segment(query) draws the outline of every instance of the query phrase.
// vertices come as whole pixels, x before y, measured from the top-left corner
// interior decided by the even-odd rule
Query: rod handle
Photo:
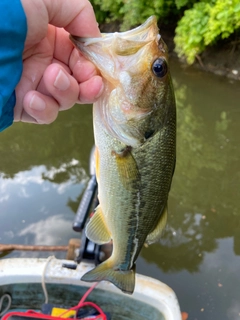
[[[84,229],[90,207],[97,187],[96,175],[92,175],[88,183],[87,187],[83,195],[76,214],[72,227],[74,231],[80,232]]]

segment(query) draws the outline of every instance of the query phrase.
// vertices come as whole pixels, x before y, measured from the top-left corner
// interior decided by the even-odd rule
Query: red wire
[[[94,317],[96,318],[85,318],[85,320],[91,319],[98,319],[107,320],[107,318],[102,309],[96,304],[92,302],[85,302],[86,299],[93,290],[98,284],[99,283],[94,283],[86,292],[81,299],[77,305],[68,309],[58,316],[60,318],[69,311],[72,310],[77,310],[85,306],[91,306],[96,309],[99,313],[100,314]],[[74,317],[75,319],[77,314],[77,312]]]
[[[98,284],[98,282],[97,282],[93,284],[86,292],[81,299],[78,304],[78,306],[82,304],[86,299],[88,296]]]
[[[99,319],[99,318],[103,320],[107,320],[106,316],[102,310],[99,306],[92,302],[83,302],[81,305],[81,307],[87,306],[91,306],[95,308],[99,313],[99,315],[95,316],[94,320],[95,319]],[[84,319],[86,320],[89,318]],[[92,317],[91,319],[93,319]]]

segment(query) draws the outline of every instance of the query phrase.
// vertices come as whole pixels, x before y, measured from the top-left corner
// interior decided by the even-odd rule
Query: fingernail
[[[95,97],[95,98],[99,98],[102,94],[104,90],[104,84],[102,84],[102,86],[99,92]]]
[[[30,108],[35,110],[38,111],[43,111],[46,107],[46,103],[41,98],[36,95],[33,95],[33,96],[30,101]]]
[[[70,86],[70,81],[67,75],[66,75],[61,69],[56,77],[54,84],[55,88],[57,88],[59,90],[63,91],[67,90]]]

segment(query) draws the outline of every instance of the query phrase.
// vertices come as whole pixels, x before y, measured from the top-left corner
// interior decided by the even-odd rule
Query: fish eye
[[[166,75],[168,70],[168,66],[166,60],[162,58],[160,58],[156,59],[153,63],[152,68],[153,73],[159,78],[163,78]]]

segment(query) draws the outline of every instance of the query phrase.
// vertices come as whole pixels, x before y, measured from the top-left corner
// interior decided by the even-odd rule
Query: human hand
[[[78,53],[69,39],[69,33],[82,37],[99,37],[100,33],[92,7],[88,0],[73,0],[69,1],[61,0],[21,0],[27,19],[28,29],[23,56],[23,71],[21,79],[16,88],[16,104],[14,110],[14,121],[32,122],[42,124],[46,124],[50,123],[56,119],[59,110],[65,110],[70,108],[76,103],[93,103],[101,93],[103,88],[102,79],[97,73],[96,69],[93,64],[88,61]]]

